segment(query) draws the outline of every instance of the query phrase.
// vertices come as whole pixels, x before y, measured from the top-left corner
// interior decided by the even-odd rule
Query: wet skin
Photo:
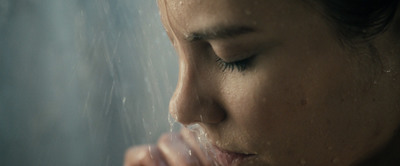
[[[224,150],[241,154],[252,154],[237,165],[350,165],[366,159],[386,144],[394,134],[400,123],[400,101],[399,54],[398,37],[393,27],[369,43],[357,45],[355,50],[342,45],[330,23],[314,8],[304,2],[295,0],[160,0],[159,5],[163,24],[179,56],[180,70],[178,84],[170,105],[170,112],[176,120],[184,125],[199,124],[204,130],[210,143]],[[185,130],[175,141],[162,138],[152,152],[148,152],[147,147],[135,148],[129,153],[153,153],[160,158],[146,162],[143,157],[126,163],[148,163],[162,160],[164,164],[176,165],[170,162],[186,163],[211,164],[198,147],[190,138]],[[196,153],[191,156],[186,153],[187,149],[193,149]]]

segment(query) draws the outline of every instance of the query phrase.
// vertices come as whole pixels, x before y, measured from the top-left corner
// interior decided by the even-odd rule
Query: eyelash
[[[245,71],[248,66],[249,60],[252,58],[248,58],[246,59],[233,62],[226,62],[222,59],[217,56],[216,57],[216,61],[218,65],[224,73],[228,68],[228,70],[233,71],[236,69],[240,72],[241,72]]]

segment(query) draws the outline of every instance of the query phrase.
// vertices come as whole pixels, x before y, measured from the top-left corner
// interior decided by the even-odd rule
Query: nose
[[[176,120],[184,125],[189,125],[195,123],[212,124],[216,124],[224,120],[226,115],[225,111],[220,105],[217,99],[217,87],[213,86],[212,79],[210,79],[211,75],[207,74],[197,67],[199,65],[191,65],[183,61],[180,61],[179,76],[178,84],[173,96],[171,99],[169,107],[170,113]]]

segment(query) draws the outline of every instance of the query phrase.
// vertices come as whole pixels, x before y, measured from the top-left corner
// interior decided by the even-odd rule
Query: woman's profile
[[[277,166],[312,165],[400,165],[400,137],[398,133],[400,122],[400,10],[398,0],[267,0],[158,0],[161,19],[169,37],[178,54],[180,67],[178,85],[170,103],[170,113],[179,122],[185,126],[200,125],[206,147],[197,141],[196,134],[184,128],[181,133],[167,134],[161,137],[157,145],[147,145],[130,149],[126,154],[125,165],[266,165]]]

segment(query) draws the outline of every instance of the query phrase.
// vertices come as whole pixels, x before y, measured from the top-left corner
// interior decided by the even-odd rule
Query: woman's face
[[[243,165],[347,165],[365,157],[387,142],[397,125],[400,117],[392,104],[398,99],[390,95],[392,85],[374,56],[374,49],[367,47],[354,50],[347,49],[339,43],[334,30],[322,15],[302,1],[291,0],[160,0],[159,4],[163,23],[172,42],[179,55],[180,69],[178,84],[170,105],[170,112],[177,120],[185,125],[197,123],[204,129],[210,142],[217,147],[232,153],[221,153],[218,159],[229,163],[236,158]]]

